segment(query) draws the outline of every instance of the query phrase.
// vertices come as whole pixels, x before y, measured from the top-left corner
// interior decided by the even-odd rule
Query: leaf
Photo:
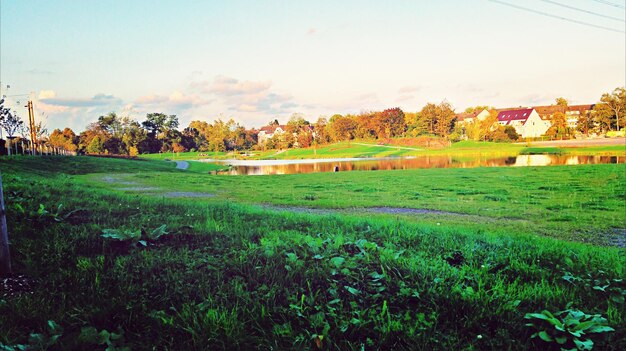
[[[41,216],[48,214],[48,212],[49,211],[45,210],[45,206],[43,204],[39,204],[39,209],[38,207],[37,213],[40,217]]]
[[[345,261],[346,260],[342,257],[334,257],[329,260],[331,264],[335,266],[336,268],[340,268],[341,266]]]
[[[317,254],[314,257],[313,255],[313,259],[317,260],[321,260],[325,257],[323,255]]]
[[[567,337],[563,336],[559,337],[555,337],[556,342],[561,345],[565,344],[567,341]]]
[[[350,293],[354,295],[357,295],[361,293],[361,291],[357,289],[353,288],[349,286],[346,286],[345,289]]]
[[[624,304],[625,300],[625,297],[622,295],[611,295],[610,298],[613,302],[620,304]]]
[[[583,340],[575,339],[574,338],[574,342],[579,350],[592,350],[594,344],[592,340],[590,339]]]
[[[84,342],[93,343],[99,343],[99,335],[96,328],[94,327],[83,327],[79,336],[79,339],[83,340]]]
[[[143,240],[139,240],[138,243],[145,247],[147,246],[147,241]]]
[[[554,339],[545,331],[540,331],[538,334],[539,337],[544,341],[548,342],[552,342]]]
[[[148,234],[149,239],[156,240],[160,238],[161,236],[169,234],[166,230],[167,225],[165,223],[157,228],[151,231],[149,235]]]
[[[609,326],[594,325],[587,330],[587,333],[597,333],[610,332],[615,331],[615,329]]]
[[[531,319],[535,318],[537,319],[546,320],[546,321],[550,319],[551,318],[543,314],[535,313],[527,313],[524,318],[527,319]]]

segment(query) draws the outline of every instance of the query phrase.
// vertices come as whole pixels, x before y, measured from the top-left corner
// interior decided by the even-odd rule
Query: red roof
[[[266,133],[267,134],[273,134],[278,127],[280,127],[283,131],[286,129],[286,125],[271,125],[269,126],[265,126],[260,128],[260,131],[262,131]]]
[[[523,108],[521,109],[503,110],[499,112],[497,117],[499,122],[502,122],[506,124],[510,124],[510,122],[515,120],[520,121],[526,121],[530,115],[534,108]]]
[[[456,114],[457,120],[458,121],[462,121],[469,118],[475,118],[479,113],[483,111],[474,111],[476,112],[466,113],[462,113]]]

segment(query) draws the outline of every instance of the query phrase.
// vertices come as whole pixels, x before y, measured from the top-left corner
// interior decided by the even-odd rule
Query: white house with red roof
[[[501,125],[514,127],[517,133],[523,138],[533,138],[543,136],[550,127],[550,122],[542,119],[534,108],[519,108],[517,109],[501,110],[498,115],[498,123]]]
[[[490,115],[489,111],[485,109],[484,109],[480,111],[476,111],[469,113],[462,113],[456,114],[457,122],[457,124],[462,125],[475,122],[478,121],[482,121],[489,117]]]
[[[276,134],[280,134],[284,133],[286,129],[286,125],[268,125],[270,126],[265,126],[261,128],[258,134],[258,143],[261,144],[266,143],[264,142],[271,138]]]

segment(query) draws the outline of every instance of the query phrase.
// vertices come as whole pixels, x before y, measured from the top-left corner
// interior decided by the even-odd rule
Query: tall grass
[[[30,332],[44,332],[50,319],[63,326],[63,334],[54,347],[65,349],[83,349],[88,346],[78,337],[84,327],[124,332],[124,345],[139,349],[414,349],[547,349],[548,345],[529,337],[535,331],[525,326],[524,313],[573,308],[603,315],[617,331],[593,336],[597,349],[626,349],[626,313],[623,306],[591,286],[562,279],[566,273],[579,277],[604,275],[611,280],[625,276],[626,258],[622,250],[569,242],[515,232],[505,228],[486,230],[477,228],[414,223],[397,218],[359,218],[346,215],[317,215],[273,211],[229,202],[202,203],[115,193],[78,182],[75,176],[64,175],[60,166],[21,160],[9,165],[3,162],[14,269],[34,279],[32,292],[4,298],[0,306],[0,342],[7,344],[25,343]],[[151,229],[166,223],[169,233],[147,247],[115,252],[101,235],[103,229]],[[35,212],[42,205],[49,210],[61,202],[67,210],[82,209],[61,222]],[[59,167],[59,173],[46,173],[45,167]],[[75,166],[73,171],[89,172],[88,167]],[[129,172],[129,167],[119,167],[118,172]],[[26,211],[19,215],[17,204]]]

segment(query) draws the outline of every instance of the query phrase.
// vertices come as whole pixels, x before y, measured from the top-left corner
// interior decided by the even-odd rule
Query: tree
[[[546,131],[546,135],[553,136],[562,138],[571,135],[566,115],[562,112],[558,112],[553,115],[551,127]]]
[[[589,130],[591,130],[595,129],[595,124],[592,118],[591,117],[591,112],[589,111],[582,111],[578,118],[576,124],[576,130],[588,136],[589,134]]]
[[[559,97],[555,99],[556,105],[560,107],[560,111],[561,113],[565,113],[567,110],[568,104],[569,104],[568,100],[562,97]]]
[[[49,138],[49,143],[52,147],[59,148],[69,151],[76,151],[78,147],[77,143],[78,139],[72,129],[66,128],[62,131],[59,129],[55,129],[52,133]]]
[[[384,137],[385,138],[389,138],[399,136],[404,133],[406,127],[404,119],[405,118],[404,113],[400,108],[393,108],[385,110],[381,113],[377,115],[379,129],[377,134],[378,138]]]
[[[123,132],[121,139],[124,146],[124,152],[132,156],[136,156],[139,152],[139,145],[147,139],[147,132],[141,126],[137,121],[133,120],[128,117],[124,117],[122,120],[122,124]]]
[[[178,155],[180,152],[184,152],[187,151],[185,147],[178,143],[173,143],[172,146],[172,151]]]
[[[335,141],[346,141],[351,140],[354,136],[355,131],[357,127],[356,121],[352,118],[348,116],[344,117],[340,115],[334,115],[331,119],[330,127],[332,136]]]
[[[609,109],[613,112],[613,117],[615,118],[616,126],[616,130],[619,131],[620,129],[620,119],[624,119],[626,112],[626,89],[622,87],[614,89],[614,90],[611,94],[607,93],[603,94],[600,100],[603,103],[607,105]],[[609,123],[609,129],[611,130],[612,123]],[[621,125],[623,126],[623,122]]]
[[[11,112],[9,108],[4,108],[4,99],[0,99],[0,129],[4,129],[7,134],[7,140],[9,141],[8,148],[8,154],[11,155],[11,141],[14,137],[16,132],[18,132],[24,123],[21,118],[14,113]]]
[[[153,153],[156,152],[171,149],[172,142],[179,142],[180,135],[177,130],[179,123],[177,115],[166,115],[162,113],[148,113],[146,116],[146,120],[142,122],[142,126],[147,132],[147,137],[143,142],[141,146],[144,151]]]
[[[447,137],[453,129],[455,117],[454,111],[449,103],[444,101],[437,105],[430,103],[424,106],[418,114],[418,125],[413,128],[425,131],[430,134],[436,134],[443,137]]]
[[[611,126],[613,118],[613,111],[607,104],[601,103],[600,104],[596,104],[591,112],[591,117],[593,122],[596,126],[597,131],[601,133],[606,131],[611,130]]]
[[[513,126],[505,126],[504,131],[504,132],[511,141],[515,141],[519,139],[520,135],[517,132]]]
[[[318,144],[325,144],[330,142],[330,134],[328,131],[328,123],[327,119],[323,117],[319,117],[317,121],[314,126],[315,135],[315,139],[314,141]]]
[[[87,153],[94,154],[99,154],[103,153],[105,149],[104,147],[104,143],[101,137],[102,136],[96,135],[95,137],[91,139],[90,143],[87,145],[86,149]]]

